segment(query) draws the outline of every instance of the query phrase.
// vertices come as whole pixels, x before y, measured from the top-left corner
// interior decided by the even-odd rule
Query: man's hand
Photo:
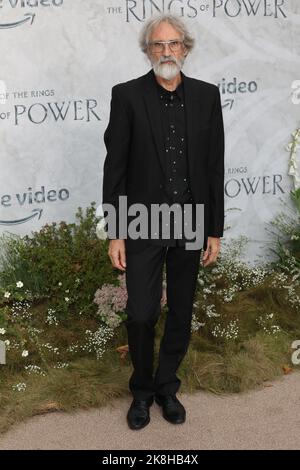
[[[109,247],[108,254],[111,260],[113,267],[117,268],[123,271],[127,270],[126,269],[125,240],[119,239],[113,239],[109,241]]]
[[[216,261],[217,257],[219,253],[221,244],[220,239],[221,238],[212,237],[208,237],[207,244],[207,248],[204,252],[203,255],[202,263],[204,267]]]

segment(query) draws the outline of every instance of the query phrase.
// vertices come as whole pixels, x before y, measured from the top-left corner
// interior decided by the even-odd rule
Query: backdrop
[[[0,232],[7,231],[23,235],[39,229],[47,222],[74,221],[77,206],[86,207],[93,200],[98,206],[102,201],[102,173],[105,151],[103,136],[109,117],[111,88],[114,84],[140,76],[150,69],[151,65],[138,47],[138,34],[145,20],[159,11],[175,13],[183,17],[196,39],[196,47],[187,59],[183,71],[189,76],[218,84],[221,91],[226,138],[226,199],[225,239],[243,234],[251,238],[245,255],[249,262],[268,257],[266,224],[282,207],[281,197],[288,202],[292,182],[288,172],[289,155],[285,148],[291,139],[290,134],[299,124],[299,106],[292,92],[300,71],[300,2],[296,0],[115,0],[0,0],[0,126],[1,148],[0,196]]]

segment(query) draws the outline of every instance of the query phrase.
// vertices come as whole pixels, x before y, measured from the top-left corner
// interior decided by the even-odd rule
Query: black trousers
[[[187,250],[181,246],[157,246],[150,243],[139,252],[126,252],[126,282],[128,297],[126,306],[127,320],[125,320],[128,336],[129,353],[133,364],[133,372],[129,380],[129,388],[134,398],[145,399],[153,397],[155,393],[164,394],[174,394],[178,391],[182,381],[177,377],[176,372],[187,351],[190,339],[193,304],[199,268],[201,249],[195,250]],[[164,331],[160,346],[157,370],[153,376],[155,326],[161,311],[161,306],[163,271],[164,262],[166,265],[167,301],[168,308]]]

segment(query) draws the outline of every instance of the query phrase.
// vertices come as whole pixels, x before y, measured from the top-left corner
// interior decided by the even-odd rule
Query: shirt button
[[[184,141],[184,138],[182,136],[181,141]]]
[[[169,181],[172,181],[172,178],[169,178]]]
[[[172,192],[175,194],[177,194],[177,191]]]
[[[176,161],[173,161],[173,164],[176,164]]]
[[[184,107],[184,104],[181,104],[181,107]]]
[[[186,181],[186,178],[184,178],[184,181]]]
[[[179,153],[182,154],[182,150],[180,150]]]

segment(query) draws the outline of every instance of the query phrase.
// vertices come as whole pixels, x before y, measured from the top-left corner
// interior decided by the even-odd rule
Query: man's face
[[[182,37],[179,31],[178,31],[170,24],[166,22],[162,22],[153,30],[149,40],[148,55],[154,70],[155,74],[167,80],[173,79],[180,71],[184,62],[187,51],[182,41]],[[173,44],[165,44],[159,45],[159,41],[174,41]]]

